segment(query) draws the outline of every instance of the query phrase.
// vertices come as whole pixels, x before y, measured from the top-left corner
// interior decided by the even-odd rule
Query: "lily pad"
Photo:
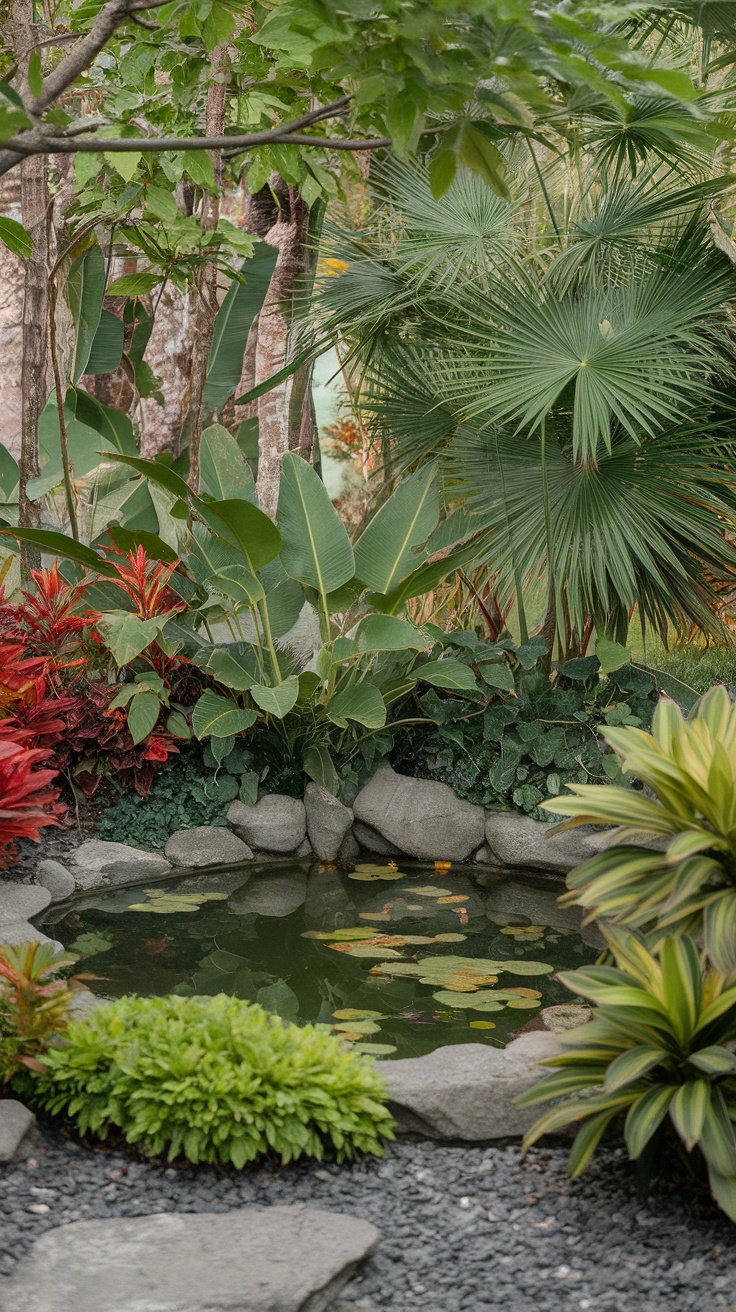
[[[465,902],[468,900],[469,894],[456,894],[454,895],[438,897],[438,904],[443,905],[456,904]]]
[[[354,1045],[353,1051],[372,1056],[389,1055],[397,1051],[396,1045],[367,1042],[359,1042]]]
[[[398,870],[395,865],[382,866],[371,864],[359,864],[349,875],[350,879],[366,882],[399,880],[404,877],[404,872]]]
[[[409,887],[406,891],[415,895],[430,898],[438,898],[445,895],[452,896],[452,890],[436,886],[426,885],[425,886]]]
[[[467,941],[467,936],[460,933],[444,933],[436,935],[434,941],[440,943]]]
[[[384,1018],[385,1014],[381,1012],[367,1009],[344,1008],[334,1011],[332,1014],[334,1019],[340,1021],[376,1020]]]
[[[328,945],[331,950],[338,951],[348,955],[360,958],[387,959],[400,959],[401,954],[393,948],[361,942],[351,943],[332,943]]]
[[[539,1008],[541,1004],[539,1000],[517,996],[515,999],[511,1000],[507,1003],[507,1007],[514,1009],[535,1009]]]
[[[128,906],[127,910],[131,911],[146,912],[154,914],[193,913],[199,910],[199,904],[194,904],[187,902],[167,901],[166,902],[154,901],[141,904],[132,904]]]
[[[82,958],[94,956],[111,950],[113,946],[113,941],[110,935],[92,931],[78,936],[74,943],[70,945],[70,951]]]
[[[349,941],[365,939],[370,939],[373,935],[373,931],[367,927],[349,927],[330,931],[309,930],[302,933],[301,937],[324,941]]]
[[[440,1005],[461,1008],[469,1008],[475,1010],[500,1010],[505,1005],[510,1005],[510,1001],[513,995],[501,990],[486,989],[477,991],[471,994],[459,994],[443,990],[434,993],[433,997]]]
[[[356,1020],[337,1023],[333,1028],[339,1032],[352,1035],[362,1036],[378,1033],[381,1027],[373,1020],[366,1019],[362,1020]]]
[[[494,1022],[483,1020],[474,1020],[469,1022],[469,1027],[476,1029],[496,1029],[496,1023]]]
[[[381,968],[388,974],[419,978],[420,982],[459,992],[472,992],[485,985],[495,983],[501,972],[520,975],[535,975],[552,973],[553,967],[546,963],[511,960],[501,961],[487,959],[435,955],[421,958],[418,962],[399,962]]]

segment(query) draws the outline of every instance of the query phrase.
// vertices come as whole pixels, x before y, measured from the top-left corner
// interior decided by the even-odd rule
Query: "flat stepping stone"
[[[1,884],[0,889],[0,925],[13,922],[24,921],[46,909],[51,901],[51,892],[45,888],[34,885],[10,884]]]
[[[361,1262],[373,1249],[381,1236],[371,1224],[350,1216],[304,1205],[241,1209],[225,1214],[155,1214],[146,1217],[80,1222],[53,1229],[36,1242],[10,1279],[0,1280],[0,1307],[22,1307],[23,1312],[325,1312]]]

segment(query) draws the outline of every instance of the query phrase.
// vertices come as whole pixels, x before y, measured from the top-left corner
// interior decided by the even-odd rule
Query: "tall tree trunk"
[[[27,484],[40,473],[38,434],[39,419],[46,401],[46,376],[48,357],[48,215],[50,200],[48,181],[48,160],[43,156],[25,158],[20,165],[22,220],[32,239],[32,250],[25,263],[21,384],[21,431],[19,521],[22,526],[32,526],[38,522],[38,507],[27,496]],[[33,0],[13,0],[10,18],[4,29],[4,34],[13,53],[17,68],[15,86],[26,102],[31,100],[27,79],[30,55],[40,36],[34,20]],[[24,550],[27,566],[39,561],[38,552]]]
[[[288,333],[300,277],[307,271],[307,239],[309,224],[309,208],[295,187],[286,187],[280,178],[272,181],[272,190],[279,204],[277,220],[265,235],[265,241],[278,248],[278,258],[259,317],[258,338],[256,353],[255,384],[263,383],[287,363],[289,346]],[[261,507],[268,515],[275,516],[282,460],[286,452],[299,446],[302,410],[306,393],[306,379],[299,402],[292,411],[291,403],[294,380],[290,377],[258,399],[259,457],[257,488]]]
[[[199,491],[200,469],[199,457],[204,393],[208,362],[213,339],[218,306],[217,293],[218,267],[213,259],[200,265],[194,280],[193,325],[192,348],[188,412],[185,418],[182,438],[189,441],[189,484],[195,492]],[[226,45],[219,45],[210,54],[210,80],[208,90],[206,114],[206,136],[220,136],[224,131],[228,62]],[[215,230],[218,226],[220,211],[219,191],[222,180],[222,151],[211,151],[210,156],[212,160],[217,191],[203,196],[201,218],[202,229],[206,232]]]
[[[23,260],[11,252],[7,246],[0,244],[0,443],[17,459],[20,454],[22,415],[22,390],[21,386],[24,286],[25,273]],[[22,221],[19,170],[13,170],[0,179],[0,214]]]

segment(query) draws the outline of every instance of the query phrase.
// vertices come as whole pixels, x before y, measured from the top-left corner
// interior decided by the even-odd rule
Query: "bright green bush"
[[[169,1161],[182,1154],[193,1162],[225,1162],[240,1167],[263,1153],[276,1153],[284,1163],[303,1156],[349,1158],[359,1151],[382,1154],[382,1137],[392,1137],[392,1120],[384,1105],[384,1085],[369,1061],[342,1049],[338,1040],[322,1029],[290,1025],[259,1007],[221,994],[211,998],[155,998],[125,997],[96,1009],[86,1020],[73,1022],[65,1033],[65,1044],[44,1057],[45,1073],[34,1080],[35,1099],[40,1108],[70,1116],[81,1131],[104,1137],[113,1126],[151,1155],[167,1153]]]

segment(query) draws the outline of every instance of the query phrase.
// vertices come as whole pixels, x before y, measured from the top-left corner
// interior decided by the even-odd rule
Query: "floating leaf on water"
[[[520,987],[509,988],[508,991],[524,998],[540,999],[542,995],[540,991],[521,987]]]
[[[193,913],[199,910],[199,905],[190,903],[169,901],[162,903],[156,901],[143,904],[132,904],[127,907],[127,911],[133,911],[146,912],[154,914],[168,914],[188,912]]]
[[[536,1009],[541,1005],[540,1000],[523,997],[516,997],[515,999],[511,1000],[507,1003],[507,1006],[513,1009]]]
[[[395,1045],[366,1042],[360,1042],[355,1044],[353,1051],[368,1055],[376,1056],[393,1054],[397,1050]]]
[[[438,905],[448,905],[466,902],[468,900],[469,894],[456,894],[454,895],[438,897]]]
[[[386,920],[390,919],[390,912],[384,911],[372,913],[364,912],[359,913],[359,917],[368,920]]]
[[[334,1011],[332,1014],[333,1018],[340,1021],[376,1020],[385,1018],[385,1014],[378,1011],[366,1009],[344,1008]]]
[[[452,890],[436,886],[426,885],[424,886],[410,887],[405,891],[419,896],[431,898],[438,898],[444,895],[452,896]]]
[[[273,983],[259,989],[254,1000],[267,1011],[276,1014],[286,1021],[295,1022],[299,1014],[299,1002],[297,996],[283,979],[278,979]]]
[[[348,1028],[340,1030],[332,1030],[336,1037],[345,1042],[353,1043],[364,1039],[364,1034],[360,1031],[354,1031]]]
[[[80,934],[70,947],[70,951],[83,958],[94,956],[111,950],[113,946],[113,941],[110,935],[94,931]]]
[[[437,875],[446,873],[450,871],[452,864],[450,861],[439,860],[435,860],[434,865],[434,870]]]
[[[501,928],[500,933],[513,936],[542,935],[545,927],[541,926],[520,926],[512,925]]]
[[[450,955],[444,956],[435,955],[421,958],[418,962],[401,961],[395,965],[391,964],[384,967],[385,973],[398,976],[402,975],[419,978],[422,983],[467,992],[487,984],[495,983],[500,972],[521,975],[536,975],[550,973],[554,967],[545,963],[513,960],[502,961],[479,958],[469,958]]]
[[[396,936],[397,946],[399,942],[408,945],[425,945],[433,943],[436,939],[428,936],[418,935],[408,935],[404,936]]]
[[[477,991],[471,994],[466,993],[460,995],[448,990],[442,990],[433,994],[434,1000],[443,1006],[450,1006],[458,1008],[470,1008],[474,1010],[500,1010],[505,1005],[510,1004],[511,994],[502,990],[485,989]]]
[[[474,1020],[469,1022],[469,1027],[476,1029],[496,1029],[496,1023],[494,1022],[482,1020]]]
[[[333,1028],[339,1032],[345,1032],[358,1037],[378,1033],[381,1027],[373,1020],[366,1019],[362,1020],[355,1020],[337,1023]]]
[[[404,877],[404,872],[399,871],[395,865],[391,864],[384,866],[369,864],[359,864],[349,875],[350,879],[367,882],[387,880],[396,880]]]
[[[434,941],[439,943],[467,941],[467,936],[459,933],[445,933],[436,935]]]
[[[301,936],[321,941],[351,941],[371,938],[373,931],[366,927],[351,927],[328,931],[311,930],[303,932]]]
[[[356,957],[361,957],[379,959],[389,959],[394,958],[399,959],[401,954],[393,948],[359,942],[355,943],[331,943],[327,946],[332,950]]]

